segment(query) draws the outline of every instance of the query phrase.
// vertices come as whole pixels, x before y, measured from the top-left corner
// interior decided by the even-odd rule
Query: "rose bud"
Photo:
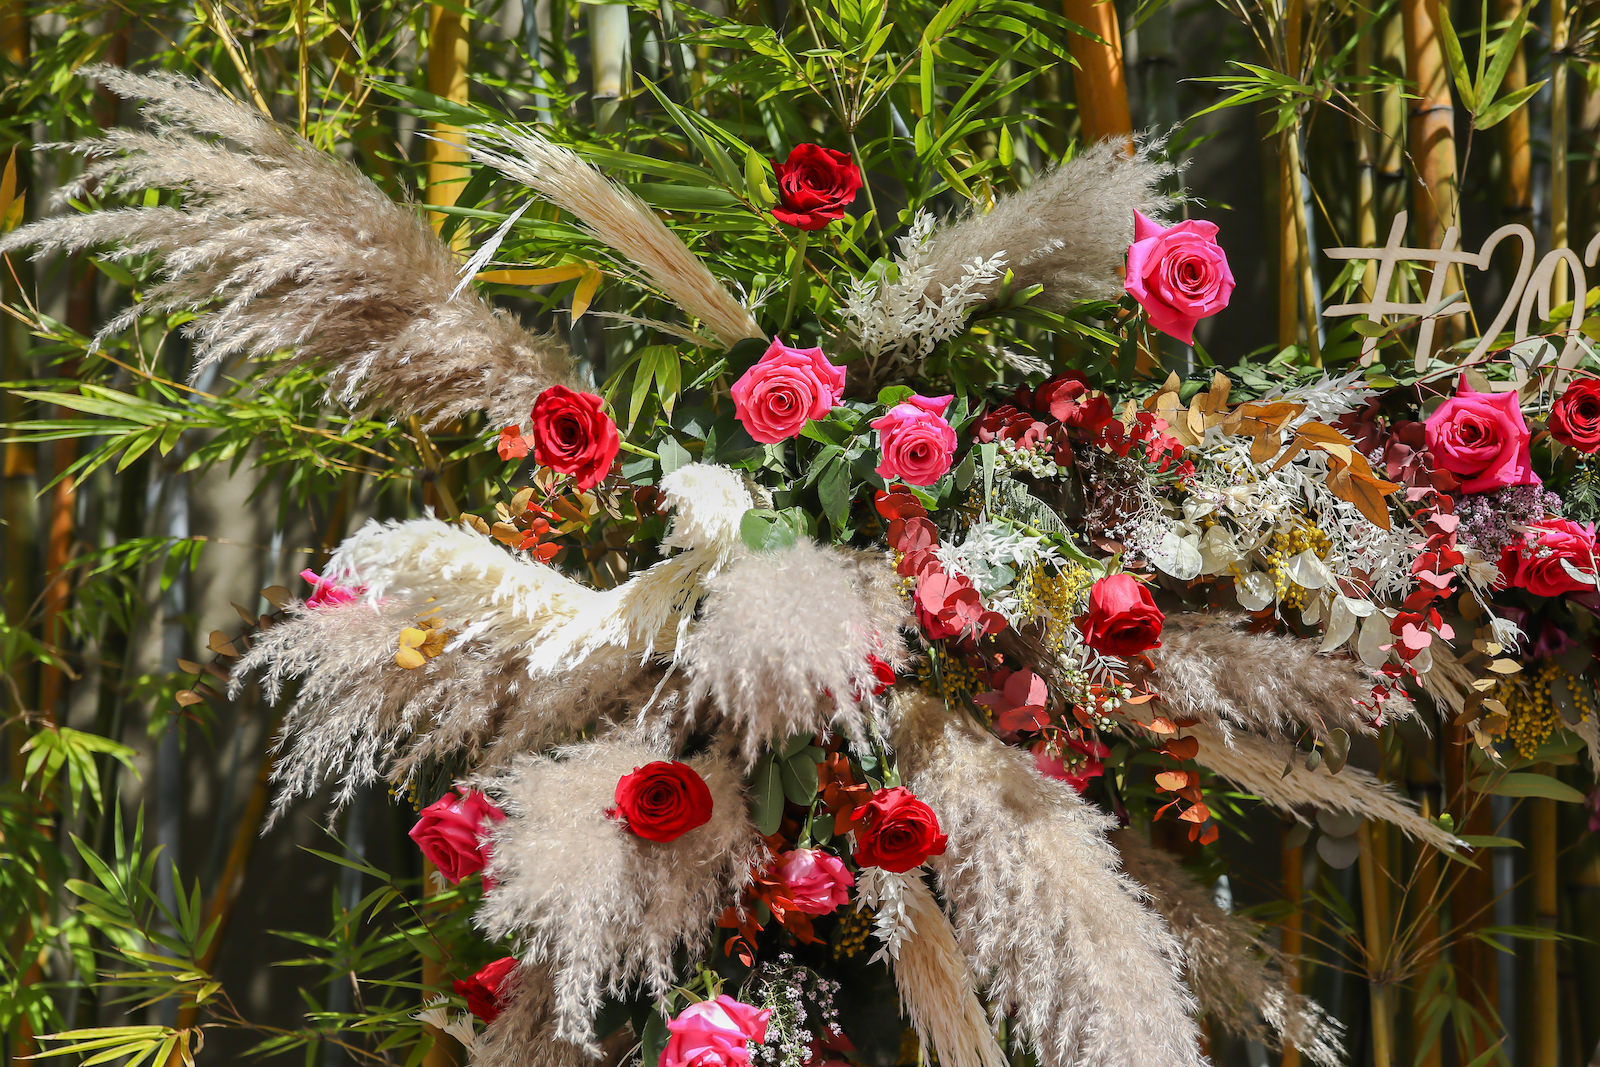
[[[676,761],[656,761],[636,769],[619,780],[614,793],[614,806],[607,814],[623,822],[628,830],[638,836],[652,841],[669,842],[706,823],[711,817],[713,806],[711,794],[703,779],[687,764]]]
[[[1091,587],[1088,613],[1076,622],[1086,645],[1105,655],[1125,658],[1159,646],[1165,616],[1156,606],[1147,588],[1129,574],[1120,573],[1099,580]]]
[[[506,980],[519,963],[515,957],[504,957],[486,965],[468,979],[458,979],[451,983],[455,992],[466,999],[468,1007],[472,1014],[485,1024],[493,1022],[504,1006],[502,994]]]
[[[450,883],[457,884],[467,876],[482,870],[487,863],[488,853],[482,838],[483,824],[486,820],[498,821],[505,818],[505,813],[480,792],[470,790],[461,795],[453,790],[422,810],[409,835],[425,856]]]

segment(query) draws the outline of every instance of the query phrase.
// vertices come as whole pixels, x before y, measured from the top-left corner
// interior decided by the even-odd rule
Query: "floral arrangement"
[[[1600,380],[1546,374],[1519,390],[1496,363],[1404,385],[1372,374],[1121,378],[1094,370],[1153,349],[1157,331],[1186,343],[1236,286],[1216,224],[1176,216],[1153,145],[1095,145],[994,204],[943,220],[908,209],[897,252],[868,260],[850,220],[866,181],[849,153],[809,143],[747,168],[750,207],[791,250],[792,276],[771,292],[741,298],[709,269],[642,200],[531,128],[473,130],[474,157],[570,216],[684,322],[639,322],[692,352],[653,369],[633,406],[577,377],[566,354],[485,303],[429,228],[355,172],[258,116],[181,79],[98,72],[110,89],[147,99],[154,131],[83,146],[94,178],[127,188],[182,188],[186,205],[81,215],[24,226],[0,248],[103,242],[166,258],[147,307],[202,307],[195,341],[210,358],[245,355],[322,368],[334,399],[440,423],[485,414],[483,449],[524,485],[479,515],[371,523],[341,544],[284,621],[261,634],[236,669],[289,703],[276,770],[277,811],[332,781],[338,804],[369,783],[455,785],[422,810],[412,837],[443,880],[482,882],[476,924],[501,955],[425,1010],[487,1067],[586,1064],[619,1029],[650,1067],[890,1063],[905,1033],[949,1067],[1004,1065],[1010,1045],[1049,1065],[1203,1064],[1196,1012],[1327,1065],[1341,1060],[1341,1027],[1284,980],[1281,958],[1143,835],[1153,820],[1171,821],[1199,848],[1227,831],[1208,791],[1221,782],[1301,820],[1317,813],[1381,820],[1442,851],[1469,844],[1348,759],[1353,741],[1426,703],[1471,729],[1484,768],[1535,755],[1558,732],[1579,737],[1600,767],[1600,739],[1585,671],[1599,598],[1592,457],[1600,448]],[[1559,707],[1520,694],[1517,650],[1565,671]],[[1064,354],[1026,328],[1078,322]]]

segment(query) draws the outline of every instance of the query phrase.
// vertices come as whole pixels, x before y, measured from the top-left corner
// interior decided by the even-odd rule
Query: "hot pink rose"
[[[736,417],[757,442],[774,443],[797,436],[808,421],[824,419],[842,397],[846,373],[844,368],[830,364],[820,348],[800,349],[786,347],[776,337],[758,362],[743,374],[731,389]]]
[[[1581,524],[1564,518],[1546,518],[1529,526],[1523,543],[1516,549],[1509,549],[1501,556],[1500,569],[1508,585],[1524,588],[1539,597],[1557,597],[1569,592],[1592,591],[1596,588],[1594,578],[1580,579],[1569,572],[1566,565],[1592,576],[1596,571],[1595,524]]]
[[[451,791],[423,810],[409,834],[427,859],[453,884],[484,868],[488,860],[487,848],[482,840],[483,824],[489,820],[498,821],[505,818],[504,811],[492,803],[483,793],[469,790],[464,795]]]
[[[881,461],[875,471],[887,481],[899,479],[911,485],[926,486],[934,484],[949,470],[957,441],[955,431],[943,417],[952,400],[953,396],[929,397],[914,394],[869,424],[880,433]]]
[[[330,579],[319,576],[315,571],[306,568],[299,576],[313,586],[312,592],[303,600],[307,608],[335,606],[350,602],[366,591],[364,586],[359,585],[351,587],[341,585]]]
[[[761,1044],[765,1041],[770,1009],[758,1009],[725,995],[720,995],[713,1000],[691,1004],[666,1025],[670,1035],[660,1058],[659,1067],[745,1067],[751,1062],[750,1043]]]
[[[1125,289],[1143,306],[1153,327],[1191,345],[1197,321],[1215,314],[1228,305],[1235,283],[1224,252],[1215,239],[1219,227],[1207,220],[1187,220],[1165,228],[1135,210],[1135,239],[1128,252]]]
[[[854,878],[841,860],[825,851],[813,849],[796,849],[785,853],[779,858],[776,869],[777,878],[787,887],[795,909],[809,915],[826,915],[849,902],[849,888],[855,884]]]
[[[1507,486],[1539,484],[1541,480],[1531,468],[1530,435],[1516,392],[1480,393],[1473,391],[1463,375],[1456,396],[1446,400],[1425,421],[1425,437],[1428,451],[1437,465],[1461,478],[1463,492],[1479,493]]]

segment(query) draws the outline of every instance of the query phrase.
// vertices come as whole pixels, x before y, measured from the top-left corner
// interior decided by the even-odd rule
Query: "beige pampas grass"
[[[700,319],[722,345],[730,346],[742,339],[762,336],[751,314],[638,196],[609,179],[567,147],[554,144],[531,127],[482,127],[472,128],[469,150],[473,158],[524,184],[582,222],[594,236],[638,267],[663,293],[691,315]]]
[[[1112,842],[1121,854],[1125,873],[1149,892],[1151,907],[1165,919],[1182,946],[1187,982],[1203,1011],[1236,1034],[1276,1048],[1287,1042],[1320,1067],[1334,1067],[1344,1061],[1343,1026],[1312,1000],[1290,989],[1281,955],[1266,942],[1267,931],[1259,925],[1223,910],[1215,903],[1208,890],[1193,879],[1173,857],[1143,841],[1129,829],[1121,829],[1111,835]]]
[[[1356,704],[1371,697],[1370,673],[1357,661],[1318,654],[1316,642],[1291,636],[1250,633],[1243,629],[1246,617],[1226,614],[1184,613],[1167,617],[1159,649],[1150,652],[1161,702],[1178,717],[1196,719],[1229,736],[1235,728],[1262,733],[1286,732],[1293,736],[1308,728],[1319,739],[1336,727],[1353,734],[1372,733],[1368,714]]]
[[[329,391],[348,403],[443,421],[484,410],[497,422],[521,421],[542,388],[571,376],[570,357],[552,341],[532,335],[469,292],[455,295],[459,263],[413,209],[396,204],[353,166],[318,150],[286,128],[186,78],[99,67],[89,75],[122,96],[143,99],[149,130],[119,129],[67,147],[91,160],[81,181],[63,194],[76,197],[88,186],[125,192],[172,190],[183,196],[183,206],[134,207],[47,218],[0,237],[0,250],[77,250],[107,246],[118,259],[157,256],[160,276],[138,304],[109,321],[100,337],[128,328],[141,312],[202,311],[191,327],[199,366],[239,354],[258,360],[288,350],[288,366],[307,362],[327,369]]]
[[[1058,307],[1092,299],[1117,299],[1123,290],[1120,274],[1132,236],[1135,209],[1155,218],[1164,217],[1172,201],[1158,193],[1157,186],[1176,169],[1154,158],[1159,142],[1143,141],[1130,156],[1124,139],[1111,139],[1092,146],[1043,175],[1026,188],[1000,199],[987,214],[974,212],[935,231],[928,242],[923,261],[934,265],[927,295],[936,299],[945,287],[960,285],[971,274],[970,265],[1002,254],[1018,289],[1042,284],[1039,302]]]
[[[1118,855],[1105,838],[1113,822],[1066,785],[1039,776],[1026,753],[1010,749],[966,719],[921,693],[897,693],[903,716],[895,739],[899,765],[913,791],[933,808],[949,838],[946,854],[931,860],[957,936],[996,1013],[1008,1014],[1042,1067],[1129,1067],[1152,1063],[1181,1067],[1205,1065],[1191,1011],[1193,1000],[1180,981],[1181,950],[1162,920],[1145,906],[1143,893],[1118,870]]]
[[[1195,726],[1188,732],[1201,743],[1196,761],[1276,807],[1305,819],[1303,808],[1323,808],[1391,823],[1410,837],[1446,851],[1464,847],[1459,839],[1423,816],[1414,807],[1369,773],[1349,765],[1334,775],[1323,766],[1307,771],[1292,745],[1237,731],[1228,736],[1208,726]]]
[[[553,981],[548,967],[523,963],[513,972],[500,995],[505,1007],[469,1047],[469,1067],[591,1067],[593,1062],[586,1045],[557,1038],[553,1011]]]
[[[907,657],[897,631],[908,618],[892,562],[883,554],[855,553],[802,540],[785,549],[741,557],[707,583],[703,608],[681,651],[680,661],[690,682],[689,705],[712,704],[712,725],[736,739],[747,762],[753,762],[763,748],[800,733],[815,734],[831,725],[853,737],[862,736],[860,706],[877,685],[868,657],[876,655],[899,668]]]
[[[635,982],[658,998],[672,988],[679,952],[702,953],[722,910],[737,898],[766,849],[747,816],[741,775],[731,757],[719,751],[685,760],[706,780],[714,802],[710,821],[671,842],[653,842],[634,835],[607,815],[618,780],[638,767],[672,755],[619,733],[558,751],[554,757],[523,757],[508,774],[477,781],[508,813],[491,834],[491,857],[486,873],[495,882],[474,919],[491,939],[516,938],[520,960],[551,968],[553,1032],[557,1040],[592,1046],[592,1021],[606,995],[623,996]]]
[[[897,930],[884,954],[889,955],[903,1014],[912,1026],[922,1047],[933,1052],[943,1067],[1006,1067],[1008,1061],[993,1033],[974,987],[968,963],[956,942],[954,930],[919,873],[897,874],[870,867],[862,872],[859,892],[863,902],[881,912],[888,908],[895,913]]]

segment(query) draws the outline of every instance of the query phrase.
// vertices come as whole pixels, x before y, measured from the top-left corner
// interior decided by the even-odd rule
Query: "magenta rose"
[[[953,396],[929,397],[914,394],[869,424],[880,433],[881,461],[875,471],[887,481],[899,479],[911,485],[926,486],[934,484],[949,470],[957,441],[955,431],[943,417],[952,400]]]
[[[1557,597],[1570,592],[1595,590],[1596,555],[1595,528],[1593,524],[1580,524],[1571,520],[1551,517],[1529,525],[1523,543],[1515,549],[1506,549],[1499,566],[1507,584],[1525,589],[1539,597]],[[1569,567],[1591,577],[1584,579],[1571,574]]]
[[[1191,345],[1196,322],[1219,312],[1228,305],[1235,283],[1224,252],[1215,239],[1219,227],[1207,220],[1187,220],[1165,228],[1135,210],[1135,239],[1128,252],[1125,289],[1143,306],[1153,327]]]
[[[771,1011],[742,1003],[724,994],[710,1000],[689,1005],[674,1019],[667,1023],[669,1037],[659,1060],[659,1067],[744,1067],[751,1063],[750,1044],[764,1044]]]
[[[452,885],[483,869],[489,855],[482,838],[484,822],[504,820],[506,814],[481,792],[470,790],[463,794],[451,791],[422,810],[409,835],[427,858]]]
[[[1425,420],[1426,447],[1437,466],[1458,476],[1463,492],[1480,493],[1508,486],[1537,484],[1541,481],[1531,467],[1530,434],[1516,392],[1480,393],[1473,391],[1463,375],[1456,396],[1448,399]]]
[[[809,915],[826,915],[849,902],[849,890],[855,883],[854,877],[840,859],[824,851],[813,849],[796,849],[780,855],[776,868],[776,876],[787,888],[795,909]]]
[[[790,348],[774,338],[768,349],[758,362],[743,374],[731,389],[736,417],[756,441],[771,444],[797,436],[808,421],[824,419],[842,397],[845,381],[845,368],[829,364],[820,348],[800,349]]]

